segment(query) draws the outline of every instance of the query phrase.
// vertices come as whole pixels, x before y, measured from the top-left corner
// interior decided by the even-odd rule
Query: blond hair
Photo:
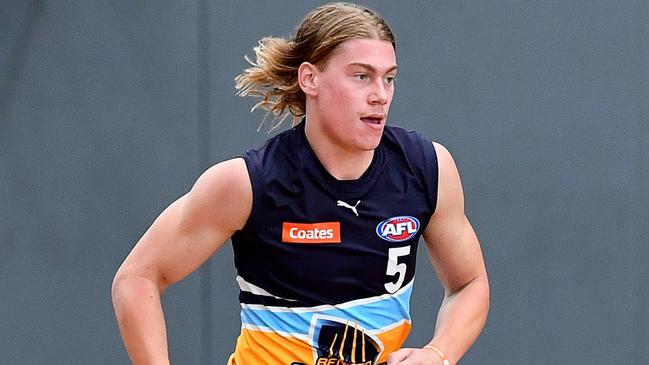
[[[251,110],[259,108],[267,110],[266,116],[274,115],[275,121],[269,129],[275,129],[289,115],[293,115],[294,126],[306,112],[306,98],[298,83],[298,68],[304,61],[326,67],[327,57],[336,46],[347,40],[357,38],[369,38],[389,41],[396,48],[394,36],[384,19],[374,10],[351,3],[337,2],[321,6],[308,13],[297,27],[295,36],[291,39],[272,37],[266,37],[260,40],[254,50],[256,56],[254,62],[246,56],[245,59],[252,65],[235,78],[237,95],[258,97],[262,99]],[[265,122],[265,117],[260,126]]]

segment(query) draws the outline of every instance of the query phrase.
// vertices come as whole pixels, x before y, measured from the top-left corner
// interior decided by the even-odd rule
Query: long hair
[[[306,112],[306,96],[300,88],[297,78],[299,66],[305,61],[326,68],[327,57],[336,46],[347,40],[357,38],[368,38],[389,41],[396,48],[394,35],[385,20],[374,10],[352,3],[337,2],[321,6],[308,13],[298,26],[295,35],[292,39],[273,37],[265,37],[258,42],[258,46],[254,47],[255,60],[245,57],[250,66],[235,78],[237,95],[257,97],[262,99],[251,109],[264,108],[267,112],[259,127],[261,127],[269,114],[275,117],[270,129],[275,129],[289,115],[293,115],[294,126]]]

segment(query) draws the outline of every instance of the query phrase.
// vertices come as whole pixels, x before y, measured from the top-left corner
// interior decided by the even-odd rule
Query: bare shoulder
[[[246,164],[243,158],[239,157],[217,163],[206,170],[201,176],[198,181],[202,181],[214,183],[245,182],[247,179],[249,181]]]
[[[435,215],[440,216],[449,211],[463,214],[464,210],[464,200],[462,186],[458,170],[454,159],[450,151],[443,145],[437,142],[432,142],[436,151],[438,163],[438,202]]]
[[[442,155],[442,157],[450,157],[450,153],[446,147],[439,142],[435,141],[432,142],[432,143],[435,149],[437,154],[438,154],[438,158],[440,157],[439,155]]]
[[[192,209],[194,214],[205,212],[213,217],[218,216],[227,227],[233,230],[242,228],[249,215],[252,205],[252,188],[245,161],[240,157],[218,163],[206,170],[197,180],[191,190],[187,195],[188,207]],[[228,214],[214,214],[215,212]]]
[[[213,194],[220,195],[224,193],[244,194],[251,193],[251,185],[245,161],[241,158],[234,158],[216,164],[207,169],[197,180],[192,189],[193,192],[198,192],[208,194]]]
[[[438,142],[434,141],[432,142],[436,152],[440,173],[441,174],[453,173],[457,173],[457,168],[453,157],[451,153],[448,148]]]

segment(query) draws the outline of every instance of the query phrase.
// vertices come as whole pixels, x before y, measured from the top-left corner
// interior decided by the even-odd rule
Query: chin
[[[357,146],[360,150],[365,151],[370,151],[375,150],[378,146],[380,142],[380,139],[379,139],[375,141],[363,141],[363,143],[358,143]]]

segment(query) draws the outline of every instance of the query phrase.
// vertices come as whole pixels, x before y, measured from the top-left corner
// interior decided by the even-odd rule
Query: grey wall
[[[492,311],[483,335],[461,363],[466,364],[649,364],[649,230],[649,140],[649,4],[645,1],[499,1],[366,1],[386,16],[398,38],[399,77],[390,122],[417,130],[443,143],[453,152],[463,177],[469,215],[481,239],[492,284]],[[185,192],[205,167],[262,143],[267,135],[255,131],[262,114],[248,114],[252,102],[234,96],[233,78],[245,65],[242,58],[265,35],[287,36],[302,16],[318,2],[196,1],[84,2],[62,1],[0,2],[0,356],[0,363],[111,364],[127,362],[110,303],[110,286],[115,270],[147,227],[165,206]],[[193,275],[169,290],[164,299],[174,363],[224,363],[239,331],[237,294],[230,247],[225,247]],[[413,300],[414,328],[407,345],[421,346],[431,335],[442,291],[422,250]]]

